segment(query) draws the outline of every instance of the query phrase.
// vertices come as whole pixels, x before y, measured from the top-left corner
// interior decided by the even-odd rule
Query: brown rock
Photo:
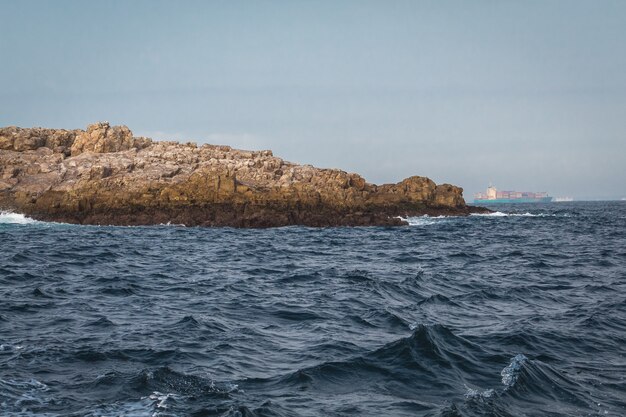
[[[154,142],[147,138],[135,137],[126,126],[112,126],[105,122],[91,125],[85,130],[0,128],[0,209],[13,209],[39,219],[92,224],[155,224],[168,222],[207,226],[263,227],[297,224],[313,226],[364,225],[402,225],[397,216],[432,214],[464,215],[476,209],[465,205],[461,188],[449,184],[437,185],[426,177],[410,177],[398,183],[378,186],[368,183],[361,176],[334,169],[319,169],[309,165],[296,165],[275,157],[271,151],[245,151],[233,149],[228,146],[181,144],[174,142]]]
[[[50,134],[47,135],[45,145],[46,147],[51,149],[57,153],[64,154],[69,157],[71,148],[75,140],[77,133],[76,131],[55,130]]]
[[[15,133],[18,128],[13,126],[0,129],[0,150],[14,150]]]
[[[69,149],[74,141],[77,131],[70,131],[59,129],[47,129],[39,128],[25,129],[17,127],[8,127],[4,128],[0,128],[0,150],[14,150],[20,152],[38,149],[42,147],[46,147],[51,149],[58,153],[69,155]]]
[[[82,133],[77,136],[71,148],[71,155],[75,156],[81,153],[86,152],[104,153],[125,151],[134,147],[135,142],[132,136],[132,132],[125,126],[118,126],[110,127],[109,122],[100,122],[88,126],[87,131]],[[138,144],[144,142],[138,139]]]
[[[46,141],[44,137],[37,136],[24,134],[21,134],[16,137],[13,144],[14,150],[20,152],[18,151],[34,150],[44,146]]]
[[[450,207],[459,206],[464,203],[462,196],[463,189],[459,187],[449,184],[444,184],[440,185],[437,185],[435,192],[434,201],[434,206]]]

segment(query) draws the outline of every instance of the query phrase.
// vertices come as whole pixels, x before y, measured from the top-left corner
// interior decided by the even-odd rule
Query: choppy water
[[[175,227],[90,227],[34,222],[17,215],[0,214],[0,415],[7,416],[492,416],[626,416],[626,203],[572,203],[501,207],[501,214],[463,218],[413,218],[409,228],[288,228],[261,230],[211,229]]]

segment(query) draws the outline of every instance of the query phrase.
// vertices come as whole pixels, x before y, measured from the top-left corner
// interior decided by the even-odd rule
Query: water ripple
[[[10,416],[320,416],[411,416],[626,415],[626,364],[622,358],[626,339],[626,205],[619,202],[502,206],[497,214],[461,218],[423,217],[409,219],[409,228],[286,228],[262,230],[214,229],[175,227],[109,227],[75,226],[37,222],[16,214],[0,213],[0,414]]]

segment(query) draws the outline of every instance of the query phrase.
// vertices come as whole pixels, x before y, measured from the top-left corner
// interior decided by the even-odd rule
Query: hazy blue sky
[[[269,149],[288,160],[361,173],[371,183],[395,182],[412,174],[464,186],[466,200],[492,182],[499,188],[548,192],[556,196],[599,198],[626,197],[626,1],[503,1],[90,1],[0,1],[0,125],[82,128],[98,119],[127,125],[137,134],[162,139],[186,139],[253,149]]]

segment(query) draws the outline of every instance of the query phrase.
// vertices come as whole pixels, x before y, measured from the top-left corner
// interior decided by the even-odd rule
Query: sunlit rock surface
[[[88,224],[140,225],[168,223],[209,226],[262,227],[293,225],[322,226],[353,225],[399,225],[404,223],[397,216],[434,215],[465,215],[482,209],[466,206],[461,188],[447,184],[437,185],[429,178],[414,176],[395,184],[376,185],[368,183],[360,175],[335,169],[322,169],[307,165],[297,165],[274,156],[270,150],[256,151],[238,150],[225,146],[159,141],[134,136],[126,126],[111,126],[106,122],[99,122],[81,130],[6,127],[0,129],[0,209],[21,212],[38,219]]]

